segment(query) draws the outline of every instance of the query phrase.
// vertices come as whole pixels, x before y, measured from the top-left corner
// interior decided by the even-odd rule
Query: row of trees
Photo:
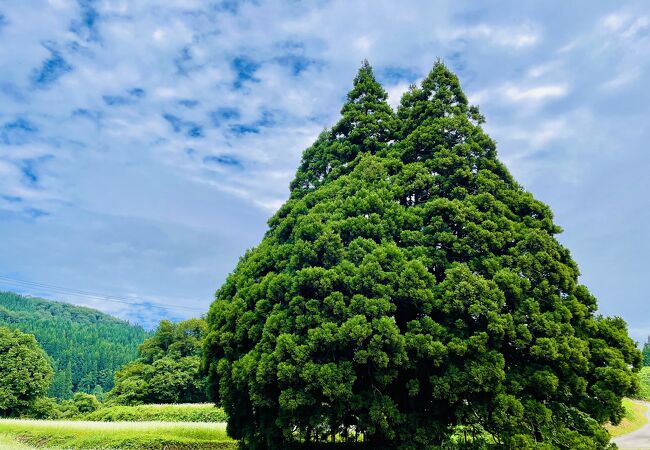
[[[290,198],[269,221],[269,229],[260,245],[246,253],[218,293],[209,313],[206,360],[213,392],[229,415],[228,433],[249,449],[281,449],[304,443],[365,440],[373,448],[438,448],[460,429],[467,430],[475,446],[484,440],[502,448],[535,449],[605,449],[610,438],[600,424],[623,418],[622,397],[636,392],[641,356],[621,319],[598,316],[596,299],[578,282],[579,268],[555,237],[560,231],[549,208],[523,189],[498,159],[495,142],[480,128],[484,120],[477,107],[469,105],[456,76],[438,61],[420,86],[411,86],[395,113],[387,103],[387,96],[367,62],[360,69],[338,123],[324,132],[305,153],[291,188]]]
[[[72,398],[74,392],[81,391],[100,395],[112,389],[115,371],[126,363],[135,360],[138,354],[138,346],[149,334],[142,327],[134,325],[93,309],[5,292],[0,292],[0,324],[34,335],[51,360],[54,373],[49,393],[50,396],[62,399]]]
[[[126,364],[115,375],[115,386],[106,396],[106,401],[111,404],[130,405],[152,403],[194,403],[207,401],[207,378],[201,367],[202,347],[207,328],[206,322],[202,319],[192,319],[176,324],[163,320],[154,334],[139,346],[137,360]],[[16,329],[0,326],[0,416],[13,416],[26,415],[37,418],[58,418],[73,417],[81,413],[95,411],[100,405],[98,398],[104,400],[104,395],[94,395],[82,392],[71,394],[68,399],[46,397],[56,379],[51,359],[33,336]]]

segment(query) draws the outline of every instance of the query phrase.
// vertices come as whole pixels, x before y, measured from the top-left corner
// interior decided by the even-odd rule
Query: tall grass
[[[29,450],[34,449],[34,447],[28,446],[17,441],[13,439],[8,435],[0,435],[0,450]]]
[[[237,443],[228,437],[223,423],[153,422],[110,422],[21,420],[17,419],[0,419],[0,436],[9,436],[18,442],[38,448],[83,449],[164,449],[173,450],[206,449],[233,450],[237,448]]]

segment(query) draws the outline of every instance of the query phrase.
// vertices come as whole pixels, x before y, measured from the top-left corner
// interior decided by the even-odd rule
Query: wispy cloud
[[[533,26],[529,24],[510,26],[495,26],[484,24],[453,30],[453,35],[458,38],[462,38],[485,39],[499,45],[518,49],[536,45],[540,40],[540,34]]]
[[[515,101],[541,101],[549,99],[560,98],[566,95],[568,91],[567,85],[562,84],[556,85],[544,85],[525,88],[518,86],[508,86],[503,89],[504,95],[509,99]]]
[[[588,227],[614,228],[611,222],[594,218],[599,187],[607,178],[610,191],[648,211],[647,199],[624,173],[648,165],[645,147],[647,141],[649,40],[648,6],[624,3],[616,7],[585,1],[570,7],[560,2],[493,8],[470,2],[372,2],[324,1],[307,4],[274,0],[255,2],[152,1],[25,0],[0,5],[0,60],[9,62],[0,74],[0,234],[12,239],[0,239],[0,272],[13,272],[35,281],[57,282],[103,292],[182,301],[204,307],[245,248],[254,245],[263,234],[267,217],[282,204],[302,152],[324,128],[335,121],[362,58],[370,59],[395,108],[408,85],[421,80],[439,56],[457,72],[472,101],[479,104],[488,121],[486,126],[518,180],[553,206],[567,231],[567,240],[606,311],[634,315],[614,301],[620,295],[607,275],[608,261],[602,262],[581,236],[587,235],[581,217],[593,218]],[[644,240],[634,229],[624,238]],[[629,298],[639,298],[631,286]],[[635,260],[632,252],[622,260]]]
[[[480,104],[486,102],[492,102],[525,103],[527,108],[536,107],[543,103],[552,100],[564,98],[569,93],[569,89],[566,83],[550,84],[534,85],[524,82],[511,82],[506,84],[469,93],[469,100],[474,104]]]

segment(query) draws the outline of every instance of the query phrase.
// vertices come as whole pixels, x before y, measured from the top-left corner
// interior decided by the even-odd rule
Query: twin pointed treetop
[[[372,69],[367,60],[364,60],[363,64],[353,82],[353,88],[347,95],[348,100],[341,110],[342,117],[332,129],[333,136],[339,140],[345,140],[360,149],[374,153],[384,146],[393,137],[391,127],[394,126],[394,114],[387,102],[387,93],[375,79]]]
[[[387,97],[367,61],[362,65],[337,123],[306,150],[291,188],[291,197],[269,222],[269,229],[261,243],[244,256],[218,292],[209,312],[206,357],[213,393],[229,414],[228,432],[248,449],[281,449],[299,443],[366,440],[375,448],[436,448],[447,444],[460,425],[472,431],[474,444],[498,442],[502,449],[606,448],[609,437],[600,424],[622,418],[621,397],[634,393],[640,356],[622,320],[596,316],[596,301],[578,281],[578,269],[569,252],[553,236],[560,231],[549,208],[517,184],[497,157],[495,143],[480,128],[484,118],[468,103],[457,78],[439,60],[419,87],[412,87],[403,97],[396,114],[385,101]]]
[[[395,114],[387,101],[387,93],[374,77],[373,70],[366,59],[353,82],[353,87],[347,96],[347,101],[341,109],[341,119],[329,130],[323,132],[316,142],[304,152],[302,161],[291,187],[294,194],[301,195],[305,191],[321,185],[326,180],[332,179],[350,171],[350,163],[362,152],[376,153],[385,146],[394,136],[395,126]]]

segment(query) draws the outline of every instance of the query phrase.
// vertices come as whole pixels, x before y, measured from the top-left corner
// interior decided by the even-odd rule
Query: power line
[[[108,302],[155,308],[166,310],[173,309],[177,309],[200,312],[205,312],[205,310],[182,305],[170,304],[154,303],[143,301],[138,302],[133,301],[133,297],[126,297],[114,295],[107,295],[94,292],[59,286],[46,283],[29,281],[16,279],[0,275],[0,283],[3,283],[26,288],[40,289],[52,293],[90,298],[101,300]]]
[[[12,283],[18,283],[32,286],[64,291],[63,293],[74,295],[97,297],[104,299],[108,298],[113,299],[126,301],[132,303],[134,297],[128,297],[113,295],[106,295],[95,292],[60,286],[46,283],[21,280],[16,279],[0,275],[0,281],[5,280]],[[169,304],[170,305],[162,304],[158,304],[162,306],[176,306],[186,308],[185,306]],[[142,302],[148,304],[148,302]]]
[[[162,309],[179,309],[202,312],[205,310],[194,308],[182,305],[168,304],[158,304],[150,302],[139,302],[133,301],[133,298],[101,294],[97,293],[43,283],[23,280],[19,280],[7,277],[0,276],[0,282],[4,282],[22,287],[37,288],[48,292],[66,295],[77,296],[101,300],[109,302]]]

